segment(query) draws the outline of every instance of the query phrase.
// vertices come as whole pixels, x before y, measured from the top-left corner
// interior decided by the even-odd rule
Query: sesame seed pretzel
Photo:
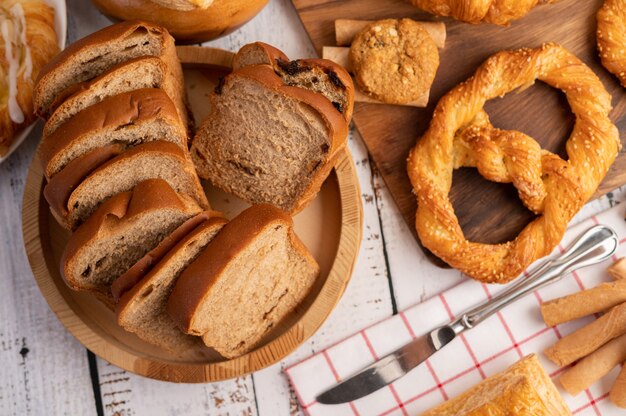
[[[618,77],[622,85],[626,88],[626,0],[606,0],[597,15],[597,44],[603,66]]]
[[[410,153],[408,160],[408,173],[417,198],[416,229],[423,245],[449,264],[479,281],[505,283],[517,276],[534,261],[550,253],[560,241],[569,221],[595,191],[616,157],[620,147],[618,130],[608,117],[611,107],[611,97],[595,74],[581,61],[558,44],[548,43],[539,48],[499,52],[486,60],[473,76],[450,91],[437,104],[429,128]],[[490,181],[514,183],[524,204],[538,215],[513,241],[492,245],[467,241],[460,226],[449,198],[453,169],[464,167],[477,167],[480,174]],[[520,132],[501,130],[492,126],[483,108],[486,101],[520,88],[531,86],[537,79],[563,91],[577,120],[566,146],[568,161],[541,148],[536,141]]]
[[[430,13],[440,16],[449,16],[464,22],[476,24],[484,22],[500,25],[507,25],[513,20],[523,17],[533,8],[538,4],[550,3],[557,0],[409,0],[412,4],[421,9]]]

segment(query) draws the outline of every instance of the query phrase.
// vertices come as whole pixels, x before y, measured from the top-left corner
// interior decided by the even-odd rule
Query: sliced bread
[[[40,159],[45,175],[49,179],[64,168],[70,161],[91,151],[112,144],[118,144],[128,147],[153,140],[165,140],[175,143],[182,149],[186,149],[187,135],[173,104],[165,92],[159,89],[141,89],[109,97],[98,103],[81,111],[57,128],[51,135],[43,137],[39,150]]]
[[[171,319],[166,310],[167,301],[179,275],[202,251],[214,238],[227,221],[223,218],[215,217],[204,221],[174,246],[160,262],[136,284],[121,297],[116,309],[119,325],[128,331],[136,334],[141,338],[146,341],[159,346],[171,352],[182,354],[189,350],[199,348],[206,349],[199,337],[184,334]]]
[[[112,301],[110,289],[111,283],[127,270],[181,224],[203,210],[193,199],[183,194],[178,194],[162,179],[150,179],[139,184],[130,192],[125,192],[112,197],[99,207],[93,215],[72,234],[63,253],[61,260],[61,273],[69,288],[94,292]]]
[[[43,135],[48,137],[62,124],[84,109],[99,102],[108,97],[122,93],[145,88],[160,88],[168,95],[177,108],[180,116],[181,111],[187,111],[184,105],[184,86],[180,84],[178,80],[169,75],[168,68],[165,62],[157,57],[140,57],[119,64],[90,81],[72,85],[66,93],[61,94],[63,100],[59,105],[55,105],[56,109],[45,123]]]
[[[255,349],[273,327],[281,321],[302,302],[312,287],[320,272],[319,265],[294,233],[292,219],[284,212],[270,205],[256,205],[246,210],[229,222],[193,262],[182,272],[169,298],[167,310],[180,329],[189,334],[202,336],[205,343],[227,358],[236,357]]]
[[[131,190],[139,183],[145,180],[159,178],[167,182],[176,192],[185,194],[191,197],[204,209],[208,209],[209,205],[194,168],[185,151],[175,144],[159,140],[141,144],[123,152],[91,170],[91,159],[98,159],[94,154],[102,153],[109,154],[109,148],[95,150],[78,159],[73,160],[67,167],[58,174],[51,178],[46,188],[51,188],[50,192],[44,189],[44,196],[52,195],[51,208],[56,210],[57,217],[65,218],[63,225],[70,229],[74,229],[88,218],[102,202],[114,195]],[[110,154],[116,154],[113,149]]]
[[[339,151],[345,146],[348,130],[348,124],[342,115],[325,96],[308,89],[286,85],[271,65],[253,65],[242,67],[225,78],[223,83],[211,97],[211,112],[202,124],[192,142],[191,155],[200,176],[211,181],[214,185],[253,204],[269,203],[290,213],[298,212],[316,195],[333,166]]]
[[[152,23],[136,21],[120,22],[105,28],[75,42],[69,46],[49,62],[42,70],[39,75],[34,90],[33,97],[36,114],[47,119],[54,110],[54,104],[60,104],[63,99],[63,94],[72,91],[72,86],[76,84],[91,80],[119,64],[141,56],[153,56],[158,57],[166,63],[171,77],[180,85],[184,85],[182,68],[178,59],[173,39],[165,29]],[[185,126],[187,125],[186,112],[183,103],[176,103],[181,106],[180,111]]]

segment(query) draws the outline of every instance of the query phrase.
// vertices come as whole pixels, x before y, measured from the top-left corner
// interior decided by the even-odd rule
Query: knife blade
[[[377,362],[362,370],[318,396],[316,400],[322,404],[339,404],[355,400],[370,394],[376,391],[400,378],[450,342],[456,337],[456,331],[448,325],[436,329],[427,334],[417,338],[411,342],[382,358]]]
[[[520,279],[498,295],[466,312],[449,324],[435,329],[387,355],[371,365],[359,371],[316,397],[317,403],[330,405],[350,402],[368,395],[397,380],[448,344],[464,331],[471,329],[498,311],[534,291],[561,279],[565,275],[580,268],[596,264],[607,259],[616,252],[619,245],[619,238],[611,228],[603,225],[595,225],[579,236],[560,256],[546,261],[535,269],[524,279]]]

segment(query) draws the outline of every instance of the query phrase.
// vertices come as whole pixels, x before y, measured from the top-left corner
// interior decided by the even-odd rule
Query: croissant
[[[35,118],[32,101],[32,92],[34,83],[40,70],[58,51],[57,38],[54,26],[54,9],[40,0],[3,0],[0,6],[0,156],[6,154],[14,137],[19,131],[33,122]]]
[[[538,4],[550,3],[557,0],[409,0],[412,4],[421,9],[435,15],[442,16],[448,16],[464,22],[476,24],[484,22],[500,25],[507,25],[513,20],[523,17],[533,8]]]

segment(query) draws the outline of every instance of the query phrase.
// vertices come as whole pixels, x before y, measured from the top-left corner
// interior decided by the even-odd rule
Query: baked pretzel
[[[507,25],[513,20],[523,17],[533,8],[538,4],[550,3],[557,0],[409,0],[412,4],[421,9],[430,13],[440,16],[448,16],[464,22],[476,24],[484,22],[500,25]]]
[[[440,100],[435,109],[429,129],[411,151],[408,160],[408,173],[417,198],[416,228],[423,245],[449,264],[475,279],[485,282],[505,283],[517,276],[534,261],[550,253],[561,239],[569,221],[595,191],[616,157],[621,145],[618,130],[608,117],[611,107],[611,97],[595,74],[581,61],[558,44],[548,43],[539,48],[500,52],[487,59],[471,78],[454,88]],[[449,198],[453,170],[461,167],[477,167],[480,174],[488,180],[515,184],[524,205],[539,215],[512,241],[494,245],[466,241]],[[500,130],[492,126],[483,108],[486,101],[520,88],[531,86],[537,79],[563,91],[577,119],[566,147],[568,161],[541,148],[536,141],[520,132]]]
[[[626,88],[626,0],[606,0],[597,15],[597,44],[603,66],[618,77],[622,85]]]

